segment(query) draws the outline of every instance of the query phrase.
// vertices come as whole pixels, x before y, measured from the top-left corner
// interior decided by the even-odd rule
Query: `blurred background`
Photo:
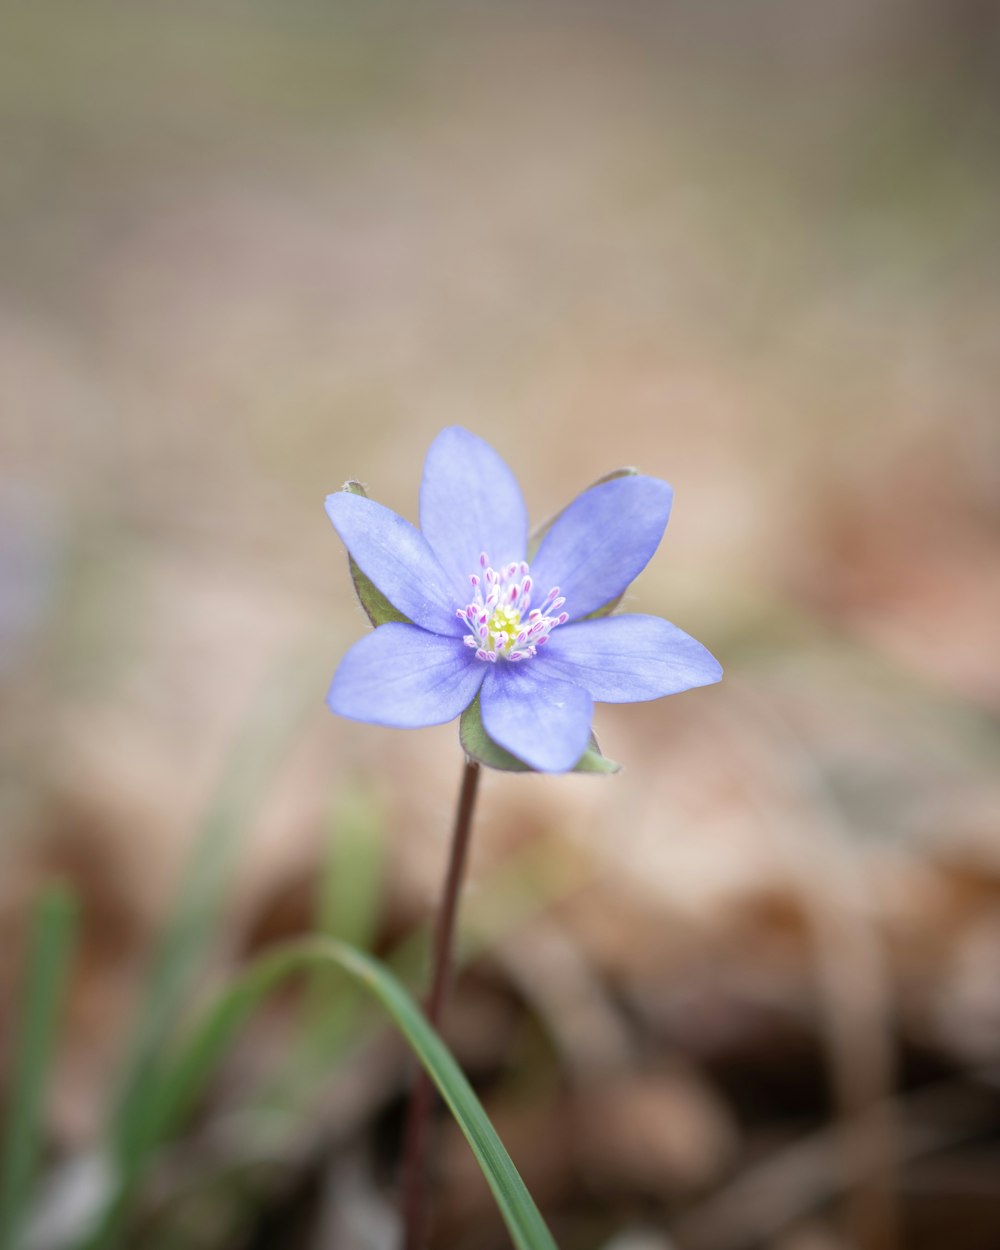
[[[78,898],[78,933],[45,1101],[41,1182],[25,1212],[25,1247],[69,1250],[111,1201],[107,1132],[141,1087],[142,1060],[262,949],[320,927],[366,945],[421,985],[421,934],[438,891],[462,763],[455,726],[406,734],[335,721],[322,704],[337,659],[366,628],[321,501],[349,476],[414,520],[423,452],[441,426],[459,422],[488,439],[513,466],[538,521],[608,470],[630,463],[675,485],[674,513],[662,549],[629,594],[630,608],[664,615],[704,642],[727,668],[723,684],[644,706],[598,709],[596,728],[616,778],[486,776],[463,915],[465,960],[444,1030],[564,1250],[995,1250],[1000,1244],[1000,420],[1000,11],[988,0],[671,3],[127,5],[57,1],[6,8],[0,45],[0,755],[0,1108],[15,1104],[14,1043],[33,901],[56,879]],[[145,1173],[117,1243],[156,1250],[386,1250],[393,1245],[400,1129],[411,1060],[385,1023],[323,979],[272,998],[247,1026]],[[434,1248],[498,1250],[509,1242],[465,1143],[445,1116],[436,1142]]]

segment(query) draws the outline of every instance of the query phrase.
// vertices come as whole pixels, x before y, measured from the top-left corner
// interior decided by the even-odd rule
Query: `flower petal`
[[[445,723],[459,715],[474,698],[483,679],[485,666],[460,639],[442,637],[408,624],[387,623],[361,639],[347,652],[336,672],[326,700],[333,712],[355,720],[401,728],[415,728]]]
[[[445,428],[435,439],[427,453],[420,492],[420,529],[466,603],[470,594],[468,576],[479,571],[479,555],[486,551],[494,568],[526,558],[529,517],[515,475],[492,447],[460,426]]]
[[[596,701],[614,703],[643,701],[714,683],[722,677],[722,667],[700,643],[664,619],[646,615],[625,615],[567,624],[553,631],[545,648],[531,663],[560,679],[570,681],[587,690]]]
[[[362,496],[342,491],[327,496],[326,510],[336,530],[358,566],[395,607],[418,625],[439,634],[459,635],[466,626],[456,617],[456,609],[463,605],[424,537],[409,523],[389,509]]]
[[[500,661],[489,666],[481,693],[482,722],[491,738],[534,769],[547,772],[562,772],[573,768],[583,754],[588,744],[593,703],[591,696],[579,686],[558,678],[549,677],[534,659],[517,663]]]
[[[665,481],[641,475],[628,475],[594,486],[575,499],[553,523],[530,566],[536,591],[542,594],[557,585],[566,601],[565,609],[575,621],[617,598],[646,565],[659,544],[669,516],[673,490]]]

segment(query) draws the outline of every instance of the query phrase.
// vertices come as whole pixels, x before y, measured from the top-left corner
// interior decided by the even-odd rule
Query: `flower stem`
[[[438,1028],[450,977],[455,926],[459,895],[465,867],[480,774],[480,764],[467,758],[465,765],[454,826],[444,891],[436,921],[433,946],[433,968],[430,992],[426,1002],[425,1012],[431,1024]],[[431,1082],[424,1069],[420,1067],[411,1092],[405,1136],[403,1214],[406,1250],[424,1250],[427,1236],[426,1171],[426,1150],[433,1091]]]

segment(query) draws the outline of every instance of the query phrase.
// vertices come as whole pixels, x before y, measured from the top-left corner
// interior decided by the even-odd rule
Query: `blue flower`
[[[703,646],[666,620],[646,615],[595,615],[613,606],[654,554],[666,527],[672,500],[672,487],[658,479],[631,473],[598,483],[576,498],[548,528],[529,564],[528,516],[517,481],[508,466],[486,442],[458,426],[437,435],[426,457],[420,493],[420,529],[364,495],[344,490],[327,497],[325,510],[357,566],[405,620],[382,623],[344,656],[330,687],[327,704],[336,714],[369,723],[409,729],[454,720],[479,694],[483,726],[491,739],[534,770],[553,772],[572,770],[588,746],[594,702],[622,703],[648,700],[719,681],[722,668]]]

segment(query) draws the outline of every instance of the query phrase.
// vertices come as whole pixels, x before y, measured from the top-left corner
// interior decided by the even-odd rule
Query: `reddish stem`
[[[425,1009],[427,1017],[435,1029],[439,1025],[451,973],[455,926],[460,891],[465,867],[480,773],[479,763],[466,759],[453,833],[444,891],[434,931],[432,983]],[[404,1192],[403,1196],[404,1250],[424,1250],[427,1238],[427,1141],[433,1098],[433,1085],[421,1066],[414,1082],[409,1103],[404,1150]]]

